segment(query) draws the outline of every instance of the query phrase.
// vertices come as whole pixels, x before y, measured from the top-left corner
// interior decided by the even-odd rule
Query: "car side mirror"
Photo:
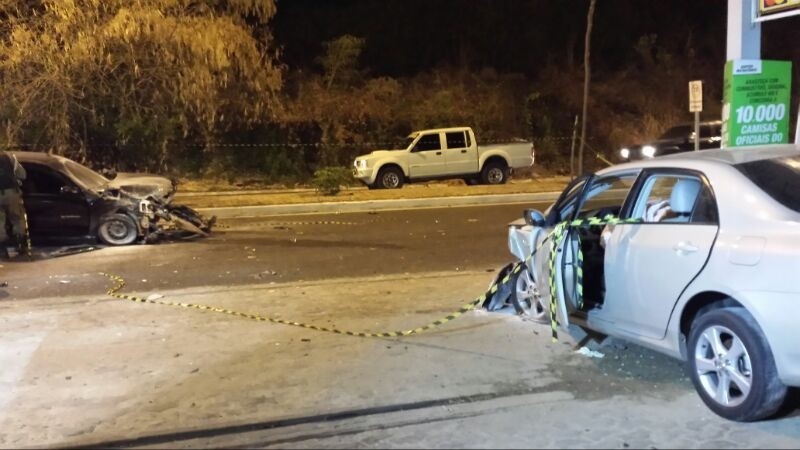
[[[61,186],[60,191],[61,194],[64,194],[75,195],[80,193],[80,191],[76,186],[68,185],[64,185],[66,186]]]
[[[544,214],[538,210],[534,209],[525,209],[524,214],[525,223],[537,227],[541,227],[545,225],[546,220]]]

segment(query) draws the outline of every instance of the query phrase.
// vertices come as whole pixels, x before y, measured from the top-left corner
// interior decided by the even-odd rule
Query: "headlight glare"
[[[642,147],[642,155],[649,158],[653,158],[655,155],[656,151],[655,147],[654,147],[650,145],[645,145],[647,146]]]
[[[630,150],[627,148],[623,148],[620,150],[620,154],[623,159],[628,159],[630,155]]]

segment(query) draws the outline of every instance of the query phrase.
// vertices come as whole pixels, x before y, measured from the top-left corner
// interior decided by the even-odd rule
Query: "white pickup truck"
[[[483,183],[488,184],[501,184],[506,182],[512,169],[528,167],[532,165],[534,160],[534,151],[532,142],[525,142],[483,146],[478,147],[473,130],[467,126],[457,128],[435,129],[416,131],[407,136],[407,145],[404,149],[390,150],[376,150],[369,154],[359,156],[354,160],[353,176],[371,188],[400,188],[405,182],[424,181],[436,179],[461,178],[469,184]]]

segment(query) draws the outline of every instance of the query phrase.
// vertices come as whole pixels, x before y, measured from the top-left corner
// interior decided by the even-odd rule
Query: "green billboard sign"
[[[789,119],[791,92],[791,61],[746,60],[727,61],[725,69],[723,109],[722,147],[737,147],[755,145],[789,143]]]

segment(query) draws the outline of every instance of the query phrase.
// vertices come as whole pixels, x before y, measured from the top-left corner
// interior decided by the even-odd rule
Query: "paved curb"
[[[273,205],[209,208],[198,208],[199,212],[206,216],[215,215],[221,219],[301,214],[330,213],[344,213],[393,210],[487,205],[496,204],[530,203],[555,200],[561,192],[488,195],[454,197],[441,197],[414,199],[403,199],[312,203],[280,205]]]

